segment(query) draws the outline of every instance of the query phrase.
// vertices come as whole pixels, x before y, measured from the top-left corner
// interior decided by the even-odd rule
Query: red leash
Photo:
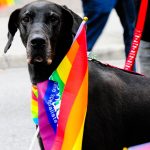
[[[136,23],[136,28],[135,28],[132,42],[129,54],[126,60],[125,66],[124,69],[130,71],[132,71],[135,60],[138,50],[138,49],[140,42],[142,34],[144,27],[144,26],[146,15],[147,10],[148,6],[148,0],[141,0],[141,4],[138,16],[137,25]]]

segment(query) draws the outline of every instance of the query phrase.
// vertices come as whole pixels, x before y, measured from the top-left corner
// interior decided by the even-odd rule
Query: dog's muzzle
[[[34,34],[30,36],[29,37],[29,38],[27,46],[27,62],[32,64],[35,63],[47,63],[49,66],[52,62],[52,58],[50,56],[50,47],[48,41],[46,37],[40,34]]]

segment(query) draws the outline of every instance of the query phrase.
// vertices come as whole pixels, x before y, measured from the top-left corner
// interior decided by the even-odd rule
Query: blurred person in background
[[[148,6],[147,13],[144,27],[140,43],[138,53],[138,57],[139,63],[140,73],[144,74],[145,76],[150,77],[150,3],[149,1]],[[137,13],[138,14],[139,9],[141,2],[141,0],[135,0],[135,4]]]
[[[124,30],[123,39],[124,37],[125,50],[125,54],[127,58],[129,52],[132,40],[135,24],[136,17],[136,13],[135,9],[134,0],[82,0],[84,15],[88,17],[89,19],[87,23],[87,36],[88,48],[88,52],[91,52],[93,47],[96,42],[98,38],[101,34],[105,26],[111,12],[114,7],[119,17]]]

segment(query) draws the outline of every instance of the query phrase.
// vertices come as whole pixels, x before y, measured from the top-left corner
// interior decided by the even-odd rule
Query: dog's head
[[[36,1],[26,5],[26,6],[20,9],[15,10],[11,15],[9,20],[8,27],[9,32],[8,33],[8,42],[5,48],[5,54],[9,48],[10,47],[17,29],[19,29],[21,38],[23,43],[26,48],[27,55],[27,59],[29,66],[30,75],[33,76],[34,73],[36,76],[36,73],[30,71],[33,70],[33,67],[38,66],[39,70],[43,67],[47,68],[47,66],[51,66],[52,70],[56,68],[69,49],[70,46],[78,28],[82,20],[79,16],[72,12],[71,10],[64,6],[61,6],[57,4],[51,2],[45,1]],[[47,73],[50,74],[50,71]],[[44,80],[44,77],[43,79],[40,80]],[[50,75],[45,75],[48,76]],[[32,76],[31,79],[32,81]]]

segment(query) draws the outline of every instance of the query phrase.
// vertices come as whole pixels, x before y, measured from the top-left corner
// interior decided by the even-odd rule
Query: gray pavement
[[[123,35],[123,31],[118,16],[117,16],[115,11],[112,11],[112,12],[105,28],[101,36],[97,42],[93,50],[93,54],[96,55],[99,60],[103,60],[120,59],[124,58],[124,52]],[[0,39],[0,68],[7,68],[18,67],[22,67],[26,66],[26,56],[25,49],[21,42],[18,31],[15,37],[11,47],[9,51],[5,55],[3,52],[5,45],[7,42],[7,31],[8,33],[7,27],[8,19],[11,12],[15,9],[19,7],[32,0],[26,0],[28,1],[23,1],[15,6],[0,12]],[[66,5],[82,17],[83,15],[80,1],[72,0],[63,0],[59,1],[54,1],[60,4],[64,4]]]
[[[28,150],[28,149],[30,142],[35,130],[35,127],[31,119],[30,108],[30,95],[31,91],[30,90],[31,88],[28,73],[26,68],[17,68],[19,69],[14,69],[0,70],[0,102],[1,100],[0,107],[0,149],[3,150]],[[36,147],[35,150],[39,150]]]

